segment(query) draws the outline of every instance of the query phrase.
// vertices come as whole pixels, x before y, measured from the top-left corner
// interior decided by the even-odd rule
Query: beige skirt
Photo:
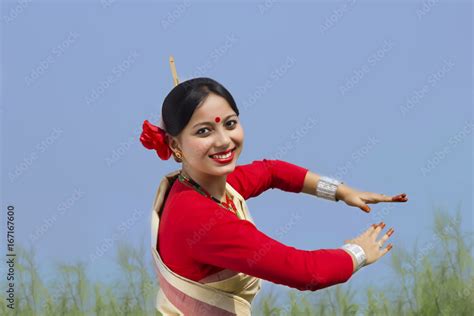
[[[164,315],[251,315],[251,302],[261,289],[261,279],[239,272],[226,269],[204,278],[198,282],[179,275],[167,267],[162,260],[156,248],[158,237],[158,230],[163,206],[172,184],[178,177],[179,169],[164,176],[159,185],[154,202],[151,217],[151,246],[154,265],[159,285],[155,307]],[[238,210],[240,217],[253,223],[253,220],[249,212],[245,201],[242,197],[230,184],[226,183],[227,190],[233,196],[233,200]]]

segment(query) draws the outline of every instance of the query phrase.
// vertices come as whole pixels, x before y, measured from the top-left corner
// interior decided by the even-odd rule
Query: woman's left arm
[[[366,212],[370,212],[371,208],[366,204],[375,204],[381,202],[405,202],[409,200],[405,193],[393,196],[388,196],[383,194],[368,192],[363,192],[350,187],[344,183],[337,186],[336,199],[344,201],[348,205],[357,207]],[[316,186],[320,178],[318,174],[308,171],[304,179],[303,187],[301,192],[313,195],[316,195]]]

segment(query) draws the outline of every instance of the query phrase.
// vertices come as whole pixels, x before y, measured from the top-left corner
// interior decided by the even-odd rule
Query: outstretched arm
[[[353,273],[355,268],[352,256],[343,249],[331,249],[301,250],[281,243],[258,230],[253,223],[245,220],[240,220],[232,213],[214,204],[210,201],[202,201],[199,203],[192,202],[194,210],[186,216],[187,220],[180,223],[178,236],[187,241],[181,251],[185,251],[191,257],[198,262],[245,273],[254,276],[276,283],[303,290],[313,291],[347,281]]]
[[[337,187],[336,195],[336,199],[344,201],[348,205],[358,207],[366,212],[370,212],[370,208],[367,204],[371,203],[375,204],[381,202],[406,202],[408,199],[405,193],[401,194],[392,197],[382,194],[375,193],[369,192],[362,192],[347,185],[343,183]],[[316,195],[316,186],[320,178],[318,174],[308,171],[305,176],[304,181],[303,188],[301,192],[313,195]]]
[[[227,178],[227,182],[233,186],[242,196],[246,200],[259,195],[263,192],[269,189],[273,189],[277,188],[284,191],[297,193],[301,192],[303,186],[303,182],[308,169],[285,161],[274,159],[263,159],[261,160],[254,160],[251,164],[240,165],[235,168],[234,172],[230,173]]]
[[[227,180],[246,200],[259,195],[266,190],[277,188],[284,191],[298,193],[302,192],[307,194],[316,195],[316,187],[319,180],[320,176],[306,168],[289,162],[275,159],[265,159],[261,160],[255,160],[249,164],[237,166],[233,173],[228,175]],[[336,193],[336,199],[344,201],[347,205],[357,207],[366,212],[370,212],[370,207],[366,204],[384,202],[404,202],[408,201],[407,195],[403,193],[395,196],[390,196],[383,194],[368,192],[362,192],[344,183],[338,186]]]

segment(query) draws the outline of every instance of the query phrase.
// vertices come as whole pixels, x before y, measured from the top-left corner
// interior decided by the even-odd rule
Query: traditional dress
[[[254,161],[249,164],[237,166],[233,172],[227,176],[226,188],[231,195],[238,212],[238,216],[215,202],[177,180],[178,170],[167,174],[160,183],[153,207],[151,223],[152,242],[151,246],[157,275],[160,286],[156,301],[156,308],[165,315],[250,315],[252,301],[261,288],[261,279],[301,290],[316,290],[347,281],[353,273],[352,257],[343,249],[301,250],[281,243],[258,230],[254,224],[245,200],[257,196],[266,190],[276,188],[289,192],[299,193],[302,189],[307,169],[284,161],[263,159]]]

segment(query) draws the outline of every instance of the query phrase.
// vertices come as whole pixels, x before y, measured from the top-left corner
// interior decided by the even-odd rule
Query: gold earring
[[[175,151],[175,155],[178,159],[182,159],[182,153],[178,151],[176,153]]]

